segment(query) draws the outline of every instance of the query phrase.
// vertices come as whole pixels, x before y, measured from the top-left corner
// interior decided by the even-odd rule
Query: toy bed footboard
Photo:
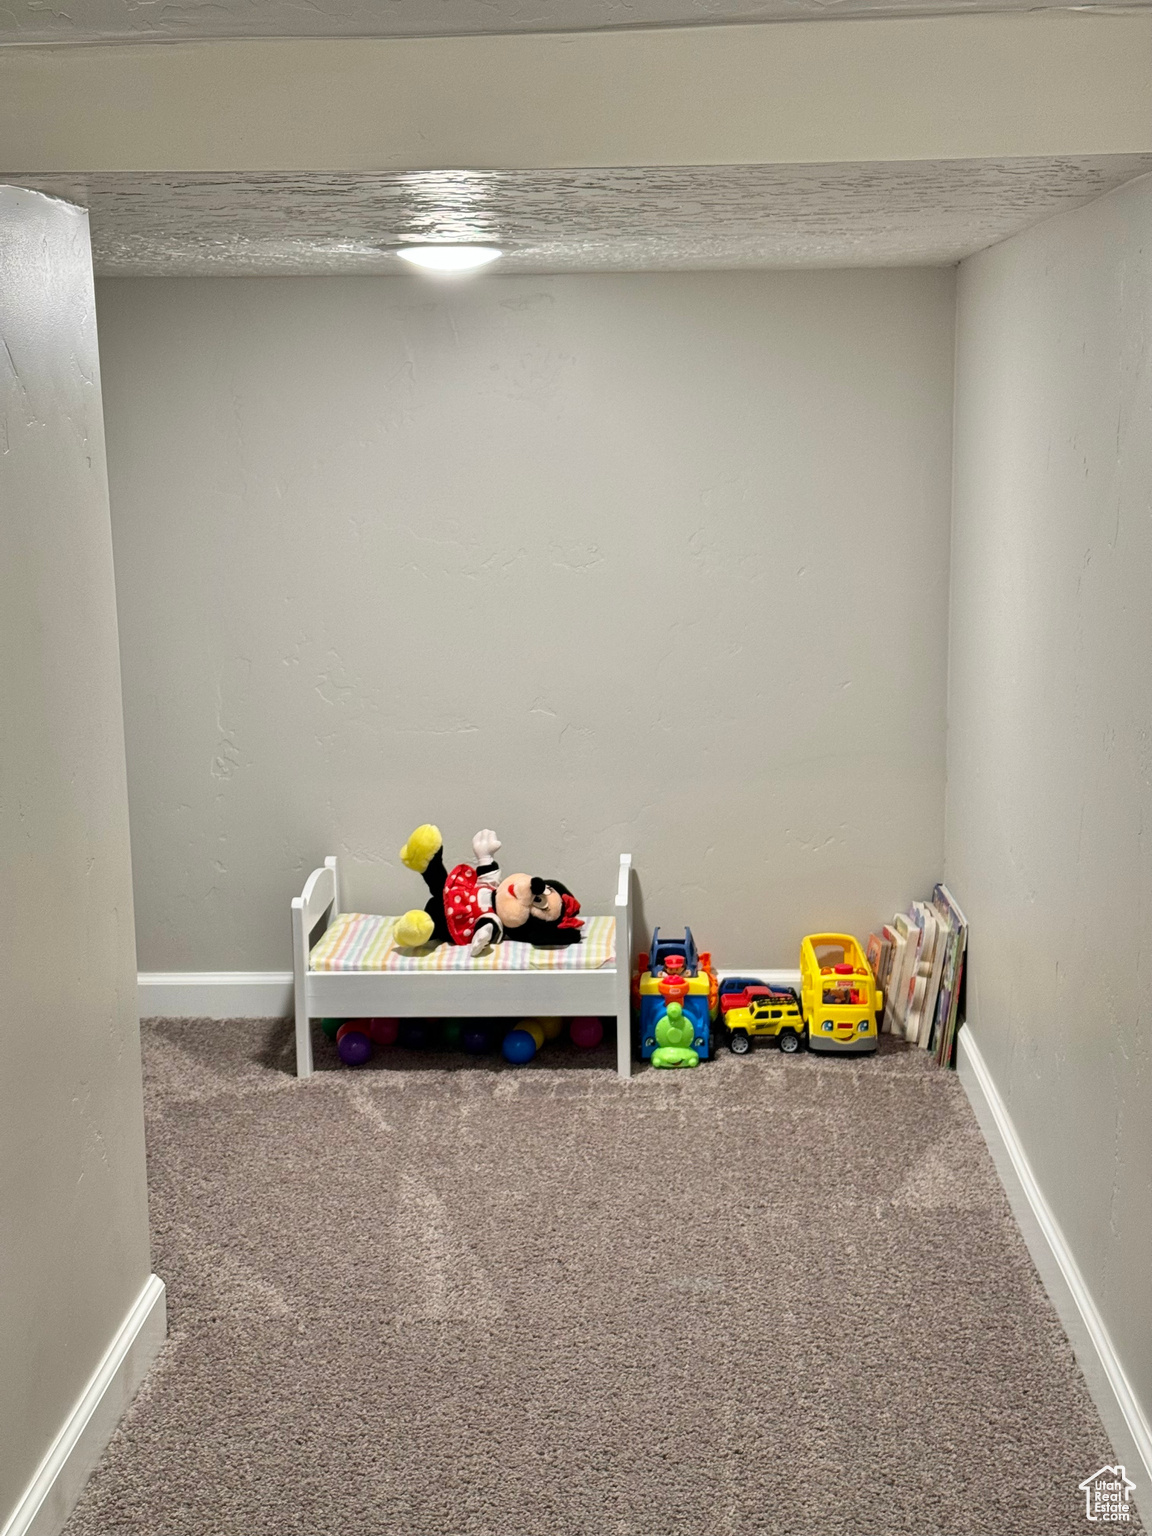
[[[313,1071],[311,1020],[315,1018],[404,1017],[508,1017],[520,1015],[613,1015],[617,1022],[617,1071],[622,1078],[631,1076],[630,980],[632,947],[631,855],[621,855],[614,908],[616,963],[597,970],[481,971],[314,971],[308,966],[312,948],[340,910],[339,862],[332,856],[309,877],[300,896],[292,899],[293,953],[297,1075],[306,1079]]]

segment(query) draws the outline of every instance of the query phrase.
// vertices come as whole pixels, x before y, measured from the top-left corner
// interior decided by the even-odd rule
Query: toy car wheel
[[[783,1053],[790,1054],[798,1053],[800,1046],[800,1040],[798,1035],[793,1029],[785,1029],[780,1032],[779,1041],[779,1048]]]
[[[730,1050],[735,1054],[747,1054],[751,1047],[751,1042],[747,1033],[743,1030],[736,1030],[731,1033],[729,1041]]]

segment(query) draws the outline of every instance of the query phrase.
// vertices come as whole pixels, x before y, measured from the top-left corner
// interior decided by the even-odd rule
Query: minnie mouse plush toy
[[[395,932],[396,942],[406,948],[437,942],[469,947],[473,956],[506,937],[544,947],[567,945],[581,941],[580,903],[560,881],[519,873],[502,878],[494,856],[502,845],[491,829],[480,830],[472,840],[476,865],[461,863],[447,871],[443,860],[441,832],[434,825],[425,824],[415,829],[400,852],[401,862],[422,876],[431,896],[424,909],[408,911],[398,922]]]

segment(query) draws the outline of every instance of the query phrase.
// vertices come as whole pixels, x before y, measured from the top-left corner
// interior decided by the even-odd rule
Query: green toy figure
[[[652,1066],[659,1068],[672,1068],[695,1067],[699,1064],[699,1054],[690,1047],[695,1032],[692,1021],[684,1017],[682,1006],[678,1001],[668,1002],[665,1015],[656,1026],[655,1033],[657,1046],[651,1057]]]

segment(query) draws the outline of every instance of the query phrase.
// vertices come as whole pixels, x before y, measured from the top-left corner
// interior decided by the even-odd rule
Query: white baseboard
[[[90,1474],[140,1386],[166,1335],[165,1287],[153,1274],[125,1319],[76,1406],[59,1433],[22,1498],[0,1532],[0,1536],[58,1536],[76,1504]]]
[[[1006,1107],[997,1090],[968,1025],[963,1026],[957,1039],[957,1070],[986,1141],[1032,1259],[1064,1327],[1118,1459],[1136,1485],[1134,1499],[1146,1522],[1152,1519],[1152,1428],[1127,1378],[1098,1309],[1058,1223],[1039,1186]]]
[[[140,1017],[193,1018],[288,1018],[294,1013],[292,972],[197,972],[187,973],[165,972],[138,974],[138,996]]]
[[[740,968],[717,967],[717,975],[722,980],[732,977],[754,977],[769,986],[795,989],[798,993],[801,983],[799,969],[777,968],[767,968],[754,965]]]

